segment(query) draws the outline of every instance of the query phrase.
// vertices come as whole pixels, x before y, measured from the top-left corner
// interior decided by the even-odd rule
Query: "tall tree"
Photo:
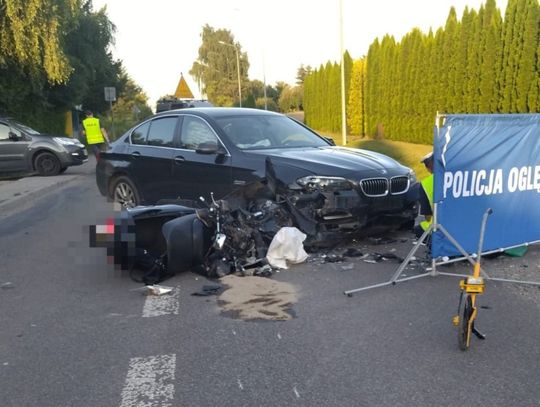
[[[347,120],[351,133],[357,135],[364,135],[364,104],[365,82],[365,59],[357,59],[353,64],[349,89],[349,96],[347,106]],[[305,96],[306,101],[309,100]]]
[[[493,113],[497,111],[499,96],[499,89],[497,83],[497,72],[501,49],[501,32],[502,18],[499,10],[496,6],[495,0],[487,0],[485,4],[481,9],[480,18],[481,31],[480,29],[480,41],[481,55],[479,63],[479,70],[480,72],[478,86],[479,93],[478,112],[483,113]]]
[[[240,43],[234,41],[234,37],[230,31],[225,29],[215,29],[208,24],[203,27],[201,35],[202,43],[199,49],[198,58],[193,64],[189,73],[194,77],[196,81],[202,84],[202,90],[208,97],[210,101],[219,106],[231,106],[239,100],[238,87],[238,67],[240,71],[240,82],[243,89],[248,80],[248,74],[249,64],[247,54],[243,52]],[[239,59],[239,67],[237,63],[237,51]]]
[[[16,62],[28,75],[33,80],[41,80],[43,74],[48,83],[63,83],[67,80],[72,69],[62,48],[63,34],[68,28],[72,17],[80,5],[80,0],[0,0],[0,65],[4,65],[10,60]]]
[[[519,28],[522,32],[523,37],[519,57],[517,64],[517,70],[515,78],[515,110],[518,112],[534,112],[537,105],[537,99],[534,95],[536,88],[536,80],[538,79],[537,64],[537,49],[540,38],[540,6],[537,0],[523,0],[523,11],[522,26]]]
[[[2,53],[2,64],[0,64],[0,110],[43,130],[60,133],[64,131],[65,112],[74,108],[75,105],[82,105],[98,113],[102,113],[109,109],[108,103],[103,100],[103,86],[113,86],[117,88],[117,97],[121,96],[124,82],[120,78],[121,64],[113,59],[109,49],[114,39],[114,26],[109,20],[104,9],[97,12],[92,11],[92,0],[86,0],[73,12],[68,25],[63,26],[62,40],[60,41],[62,55],[71,67],[69,78],[58,84],[50,82],[42,65],[30,68],[16,60],[15,56]]]
[[[301,65],[297,71],[296,80],[296,84],[299,85],[303,85],[306,76],[310,74],[312,71],[312,67],[308,65],[306,66],[305,67],[302,63]]]

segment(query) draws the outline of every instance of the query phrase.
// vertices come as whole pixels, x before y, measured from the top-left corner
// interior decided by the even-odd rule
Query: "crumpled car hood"
[[[284,164],[304,169],[318,175],[339,176],[351,179],[356,179],[381,176],[386,177],[398,175],[407,175],[408,169],[389,157],[367,150],[329,146],[330,147],[308,148],[290,148],[276,149],[243,151],[247,154],[260,154],[271,158],[275,164]]]

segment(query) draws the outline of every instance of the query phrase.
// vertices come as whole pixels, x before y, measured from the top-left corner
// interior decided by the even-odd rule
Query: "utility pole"
[[[346,122],[346,106],[345,83],[345,75],[344,58],[343,35],[343,0],[339,0],[339,16],[340,38],[341,66],[341,101],[342,123],[342,141],[343,145],[347,145],[347,136],[346,131],[347,127]]]

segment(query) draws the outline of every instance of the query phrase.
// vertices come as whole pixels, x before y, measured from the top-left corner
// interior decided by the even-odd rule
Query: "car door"
[[[28,146],[30,141],[28,136],[25,136],[22,132],[15,128],[10,126],[6,123],[0,122],[0,172],[8,172],[25,171],[29,169],[27,158]]]
[[[197,199],[202,196],[209,200],[211,191],[217,200],[232,190],[231,157],[229,153],[225,148],[212,127],[201,117],[185,114],[182,120],[180,134],[180,148],[176,150],[174,158],[173,174],[178,195],[184,199]],[[201,152],[201,147],[213,143],[219,147],[220,153]]]
[[[158,117],[144,123],[133,131],[131,135],[131,144],[128,150],[130,164],[129,168],[130,176],[138,189],[143,201],[150,203],[155,203],[161,199],[171,199],[176,197],[172,171],[178,127],[178,115]]]

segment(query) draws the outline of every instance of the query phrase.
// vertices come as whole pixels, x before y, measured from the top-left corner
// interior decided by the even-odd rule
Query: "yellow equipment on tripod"
[[[473,268],[473,275],[464,280],[460,280],[460,287],[461,291],[458,309],[458,315],[453,317],[453,324],[458,327],[458,342],[460,349],[464,351],[468,349],[470,345],[471,333],[473,333],[480,339],[485,339],[485,337],[475,326],[475,322],[478,312],[476,305],[476,296],[484,293],[485,286],[483,277],[480,276],[481,270],[481,259],[484,236],[487,219],[493,212],[490,207],[483,215],[481,227],[480,231],[479,244],[476,261]]]

